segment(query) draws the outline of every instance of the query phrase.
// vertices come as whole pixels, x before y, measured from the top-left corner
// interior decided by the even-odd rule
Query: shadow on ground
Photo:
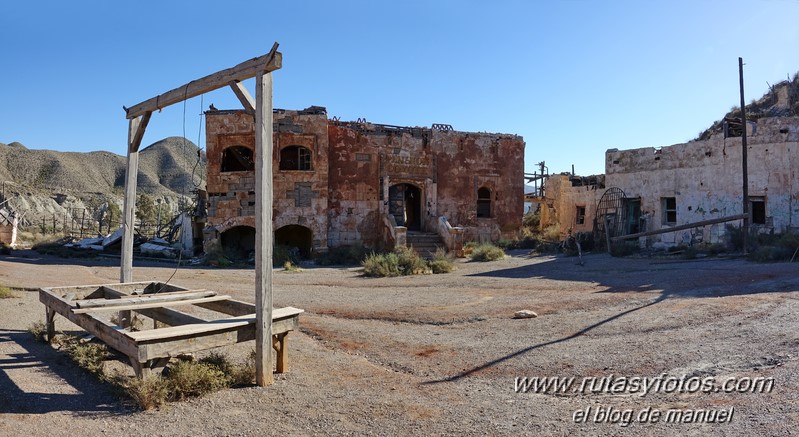
[[[31,333],[25,331],[0,329],[0,350],[10,351],[12,353],[0,353],[0,414],[43,414],[51,412],[72,412],[78,415],[104,413],[114,415],[127,413],[131,411],[122,404],[120,396],[109,386],[100,382],[96,378],[78,367],[67,357],[53,349],[49,345],[35,341]],[[54,378],[63,380],[71,389],[71,393],[55,393],[47,392],[47,381]],[[16,380],[15,369],[26,369],[24,379]]]

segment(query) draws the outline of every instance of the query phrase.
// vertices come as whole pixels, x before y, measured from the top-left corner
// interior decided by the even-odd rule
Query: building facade
[[[304,110],[274,110],[273,182],[275,243],[298,248],[305,257],[338,246],[356,245],[374,248],[390,247],[403,243],[405,232],[439,234],[448,247],[455,229],[466,240],[494,240],[514,237],[520,228],[523,211],[524,140],[516,135],[458,132],[445,125],[422,128],[329,120],[325,108],[311,107]],[[204,243],[206,252],[216,247],[233,248],[246,252],[254,248],[254,157],[254,118],[244,111],[208,111],[206,115],[207,186],[208,204]]]

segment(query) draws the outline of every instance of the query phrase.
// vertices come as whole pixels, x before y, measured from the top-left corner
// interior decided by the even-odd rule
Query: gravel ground
[[[22,291],[17,299],[0,299],[0,435],[398,435],[793,435],[799,431],[799,278],[795,264],[754,264],[736,258],[678,262],[650,259],[617,259],[602,255],[586,255],[584,267],[574,258],[530,257],[517,252],[503,260],[489,263],[460,262],[452,274],[383,279],[362,278],[355,268],[306,268],[302,273],[274,272],[274,305],[304,308],[300,331],[289,334],[290,372],[277,376],[273,386],[231,389],[155,411],[139,412],[115,392],[72,364],[60,351],[33,341],[26,328],[45,317],[36,291]],[[664,374],[682,379],[773,378],[773,390],[763,393],[611,392],[516,393],[516,377],[616,378],[657,377]],[[48,258],[29,252],[15,252],[15,256],[0,256],[0,284],[23,288],[116,282],[119,274],[114,261],[77,261]],[[239,299],[253,301],[253,270],[182,268],[176,271],[167,264],[136,265],[134,280],[165,280],[175,273],[171,283],[226,292]],[[732,412],[732,418],[722,423],[640,423],[639,414],[672,409],[687,413],[699,409]],[[244,356],[253,344],[241,344],[225,349],[231,356]],[[536,310],[538,318],[512,320],[515,310]],[[57,329],[71,331],[79,329],[58,316]]]

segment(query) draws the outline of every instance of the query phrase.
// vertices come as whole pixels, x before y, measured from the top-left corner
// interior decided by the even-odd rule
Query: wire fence
[[[38,218],[32,220],[24,219],[20,221],[19,226],[20,231],[38,233],[44,235],[63,235],[78,239],[109,235],[121,226],[121,216],[110,211],[100,214],[99,218],[91,211],[85,208],[66,208],[63,213],[53,213],[42,215]],[[134,226],[137,233],[147,238],[162,236],[174,222],[174,217],[166,216],[155,222],[135,221]]]

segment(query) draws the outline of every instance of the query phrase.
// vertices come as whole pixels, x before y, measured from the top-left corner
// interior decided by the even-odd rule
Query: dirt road
[[[346,435],[571,435],[789,435],[799,429],[799,283],[796,264],[754,264],[739,259],[680,262],[588,255],[581,267],[574,258],[531,257],[520,253],[491,263],[460,262],[456,273],[385,279],[362,278],[355,268],[307,268],[301,273],[274,272],[274,305],[304,308],[300,331],[290,334],[290,370],[269,387],[226,390],[201,399],[176,403],[161,411],[138,412],[51,347],[33,342],[26,329],[44,317],[44,308],[33,290],[16,299],[0,299],[0,435]],[[119,272],[113,261],[92,261],[76,264],[23,252],[22,256],[0,256],[0,284],[27,288],[115,282]],[[185,286],[222,291],[242,300],[253,301],[253,270],[183,268],[154,264],[134,268],[134,280],[167,280]],[[574,377],[575,384],[566,390],[537,393],[525,377]],[[539,318],[512,320],[515,310],[533,309]],[[252,344],[229,348],[232,355],[247,353]],[[57,329],[70,331],[77,328],[58,317]],[[755,381],[772,383],[770,391],[749,386]],[[634,381],[651,385],[635,391]],[[711,394],[693,385],[708,384]]]

